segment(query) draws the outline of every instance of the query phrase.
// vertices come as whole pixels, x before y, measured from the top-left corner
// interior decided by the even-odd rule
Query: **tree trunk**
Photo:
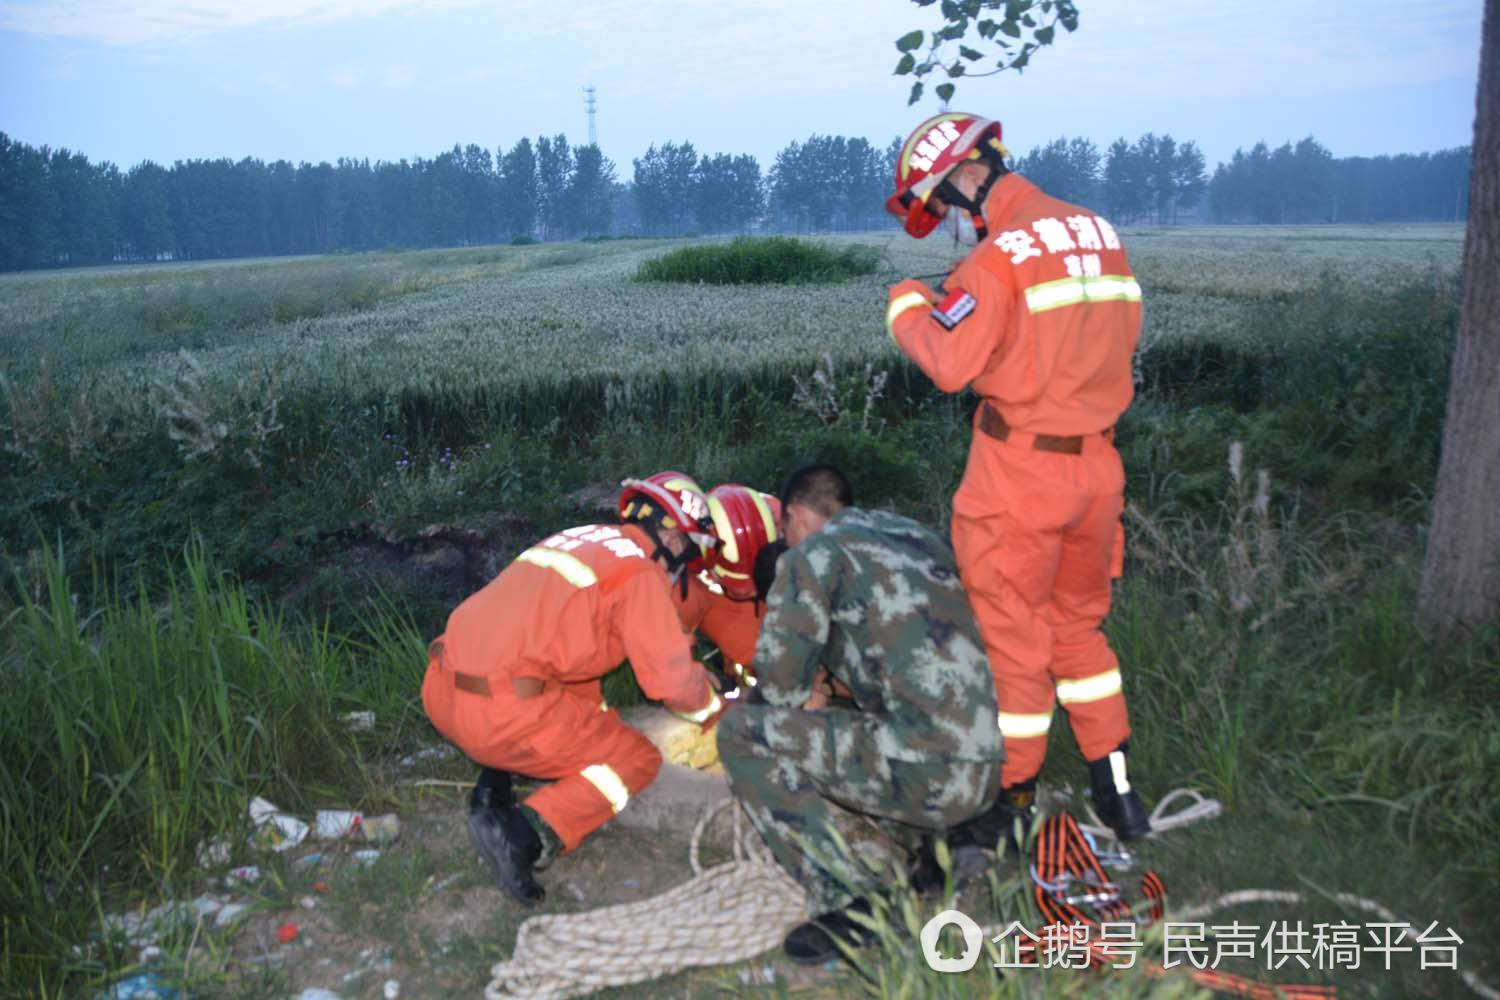
[[[1463,301],[1442,443],[1442,453],[1419,602],[1419,616],[1423,626],[1440,639],[1500,618],[1500,0],[1485,0],[1467,229],[1465,245]]]

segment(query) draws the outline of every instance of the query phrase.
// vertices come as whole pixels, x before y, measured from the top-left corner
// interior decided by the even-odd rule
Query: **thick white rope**
[[[708,808],[691,833],[689,859],[694,878],[649,900],[577,913],[534,916],[520,926],[511,960],[495,964],[485,1000],[567,1000],[610,987],[651,980],[693,967],[731,964],[752,958],[779,945],[789,927],[809,919],[803,891],[780,867],[731,798]],[[1160,800],[1150,818],[1154,836],[1221,815],[1222,804],[1191,789],[1177,789]],[[1294,891],[1253,889],[1227,893],[1208,903],[1186,908],[1173,915],[1180,922],[1196,922],[1224,908],[1252,903],[1307,904],[1309,896]],[[705,869],[700,860],[701,842],[713,820],[728,807],[731,811],[733,860]],[[1330,897],[1342,905],[1373,913],[1415,938],[1415,929],[1376,901],[1339,892]],[[1460,978],[1483,1000],[1500,1000],[1500,993],[1464,969]],[[1079,826],[1097,837],[1116,839],[1089,808],[1089,822]],[[1179,799],[1192,799],[1188,806],[1168,811]]]
[[[776,864],[754,828],[743,822],[741,809],[732,808],[734,860],[704,869],[699,857],[702,838],[714,817],[735,803],[728,799],[709,808],[694,828],[689,852],[694,878],[651,899],[572,914],[550,914],[530,918],[520,926],[511,960],[494,965],[486,1000],[566,1000],[604,988],[651,980],[693,967],[731,964],[752,958],[780,945],[789,927],[809,919],[803,890]]]

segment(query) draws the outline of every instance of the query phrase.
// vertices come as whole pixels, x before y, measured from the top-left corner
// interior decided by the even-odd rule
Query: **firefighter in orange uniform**
[[[1126,841],[1149,833],[1149,819],[1127,776],[1126,757],[1130,732],[1118,663],[1101,630],[1122,552],[1123,468],[1111,431],[1133,396],[1131,361],[1142,322],[1141,293],[1114,228],[1092,211],[1052,198],[1006,166],[999,122],[948,112],[923,122],[903,145],[897,160],[896,192],[886,204],[913,237],[925,237],[953,208],[965,212],[975,228],[976,246],[936,290],[915,279],[891,287],[886,326],[898,345],[946,393],[972,386],[980,398],[967,466],[953,504],[952,535],[962,579],[973,603],[995,677],[1001,730],[1007,751],[1000,800],[974,829],[991,847],[1017,816],[1028,817],[1056,702],[1062,704],[1089,768],[1092,799],[1100,817]]]
[[[490,867],[500,888],[519,901],[534,902],[545,894],[532,875],[609,820],[656,777],[662,756],[644,735],[623,723],[601,698],[600,678],[628,657],[643,692],[689,720],[705,724],[713,722],[722,705],[708,676],[692,657],[669,592],[715,543],[705,497],[695,482],[678,472],[622,483],[620,525],[584,525],[555,534],[520,554],[501,574],[453,611],[444,634],[433,642],[422,690],[423,705],[436,728],[485,769],[471,796],[468,825],[471,841]],[[511,773],[552,781],[516,806],[511,791]]]
[[[677,605],[684,631],[699,633],[718,647],[724,672],[740,689],[755,684],[751,666],[764,609],[765,592],[758,589],[754,571],[758,560],[774,560],[785,547],[779,531],[781,508],[777,498],[733,482],[715,487],[706,497],[717,545],[708,560],[708,565],[695,575]],[[767,587],[772,574],[762,574]]]

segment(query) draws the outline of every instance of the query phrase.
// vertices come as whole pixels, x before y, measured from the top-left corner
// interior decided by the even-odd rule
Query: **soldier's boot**
[[[986,811],[958,826],[949,834],[949,843],[957,856],[966,847],[975,847],[985,850],[995,850],[1002,837],[1011,852],[1018,852],[1032,824],[1036,791],[1036,780],[1032,778],[1001,789],[994,804]]]
[[[514,899],[525,904],[535,903],[545,897],[544,889],[535,881],[533,874],[546,851],[548,838],[538,833],[537,826],[546,827],[545,822],[527,807],[508,807],[471,810],[468,817],[468,830],[471,843],[490,869],[498,887]],[[553,833],[550,840],[557,841]]]
[[[910,887],[920,896],[926,898],[935,897],[945,889],[947,879],[950,874],[954,887],[958,888],[984,873],[989,868],[989,861],[979,846],[955,831],[947,836],[950,859],[949,871],[945,872],[937,857],[935,837],[925,838],[914,854],[908,878]]]
[[[858,921],[852,914],[870,915],[872,911],[869,902],[861,897],[842,909],[830,911],[794,927],[784,939],[784,951],[791,960],[799,964],[818,965],[841,955],[836,941],[841,940],[857,950],[875,942],[876,933]]]
[[[1123,743],[1104,758],[1089,763],[1092,804],[1101,821],[1114,830],[1122,842],[1133,841],[1151,832],[1149,816],[1139,796],[1130,786],[1127,771],[1128,744]]]

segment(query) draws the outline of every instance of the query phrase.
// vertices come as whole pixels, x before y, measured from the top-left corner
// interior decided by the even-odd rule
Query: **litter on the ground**
[[[317,900],[311,896],[304,896],[300,898],[299,903],[304,909],[314,909],[317,905]]]
[[[214,922],[215,926],[220,928],[228,926],[248,909],[247,904],[239,903],[229,903],[222,906],[215,915]]]
[[[330,886],[328,882],[323,880],[318,880],[313,883],[312,887],[315,893],[324,894],[330,892]]]
[[[381,852],[376,849],[364,849],[353,852],[351,856],[353,860],[362,864],[368,864],[373,862],[380,857]]]
[[[255,865],[246,865],[231,869],[226,876],[226,881],[230,884],[251,884],[259,881],[261,874],[259,867]]]
[[[294,816],[281,812],[275,805],[257,796],[250,803],[248,809],[250,820],[257,830],[252,838],[253,846],[268,847],[279,852],[288,850],[300,844],[308,835],[310,828],[308,824]]]
[[[339,718],[347,731],[356,732],[368,731],[374,728],[375,718],[375,711],[364,710],[362,711],[352,711],[345,713]]]
[[[360,812],[352,810],[339,810],[323,809],[317,811],[315,818],[315,826],[319,840],[334,840],[349,836],[361,827],[363,817]]]
[[[163,953],[161,947],[155,944],[145,946],[141,949],[138,955],[138,963],[142,965],[146,965],[159,959]]]
[[[203,919],[215,915],[222,909],[225,901],[211,895],[205,894],[194,899],[192,903],[198,919]]]
[[[283,944],[289,944],[297,939],[299,932],[297,924],[288,922],[278,926],[275,933],[278,941]]]
[[[298,994],[292,1000],[343,1000],[338,994],[326,989],[313,987],[305,989]]]
[[[387,979],[383,985],[383,992],[384,1000],[398,1000],[400,993],[400,984],[398,980],[392,979]]]
[[[395,841],[400,836],[400,823],[397,814],[383,814],[379,816],[364,818],[360,828],[366,841],[376,844],[388,844]]]
[[[319,851],[302,856],[294,862],[295,866],[303,867],[316,865],[322,861],[322,855]]]
[[[231,842],[225,838],[212,838],[200,842],[195,849],[195,859],[199,867],[206,868],[220,867],[229,864],[231,857]]]
[[[175,1000],[182,995],[178,988],[171,985],[155,974],[146,973],[133,976],[113,985],[103,993],[97,995],[94,1000]]]
[[[424,748],[404,757],[398,762],[401,767],[410,767],[422,761],[438,761],[445,760],[453,756],[457,752],[451,745],[443,744]]]

